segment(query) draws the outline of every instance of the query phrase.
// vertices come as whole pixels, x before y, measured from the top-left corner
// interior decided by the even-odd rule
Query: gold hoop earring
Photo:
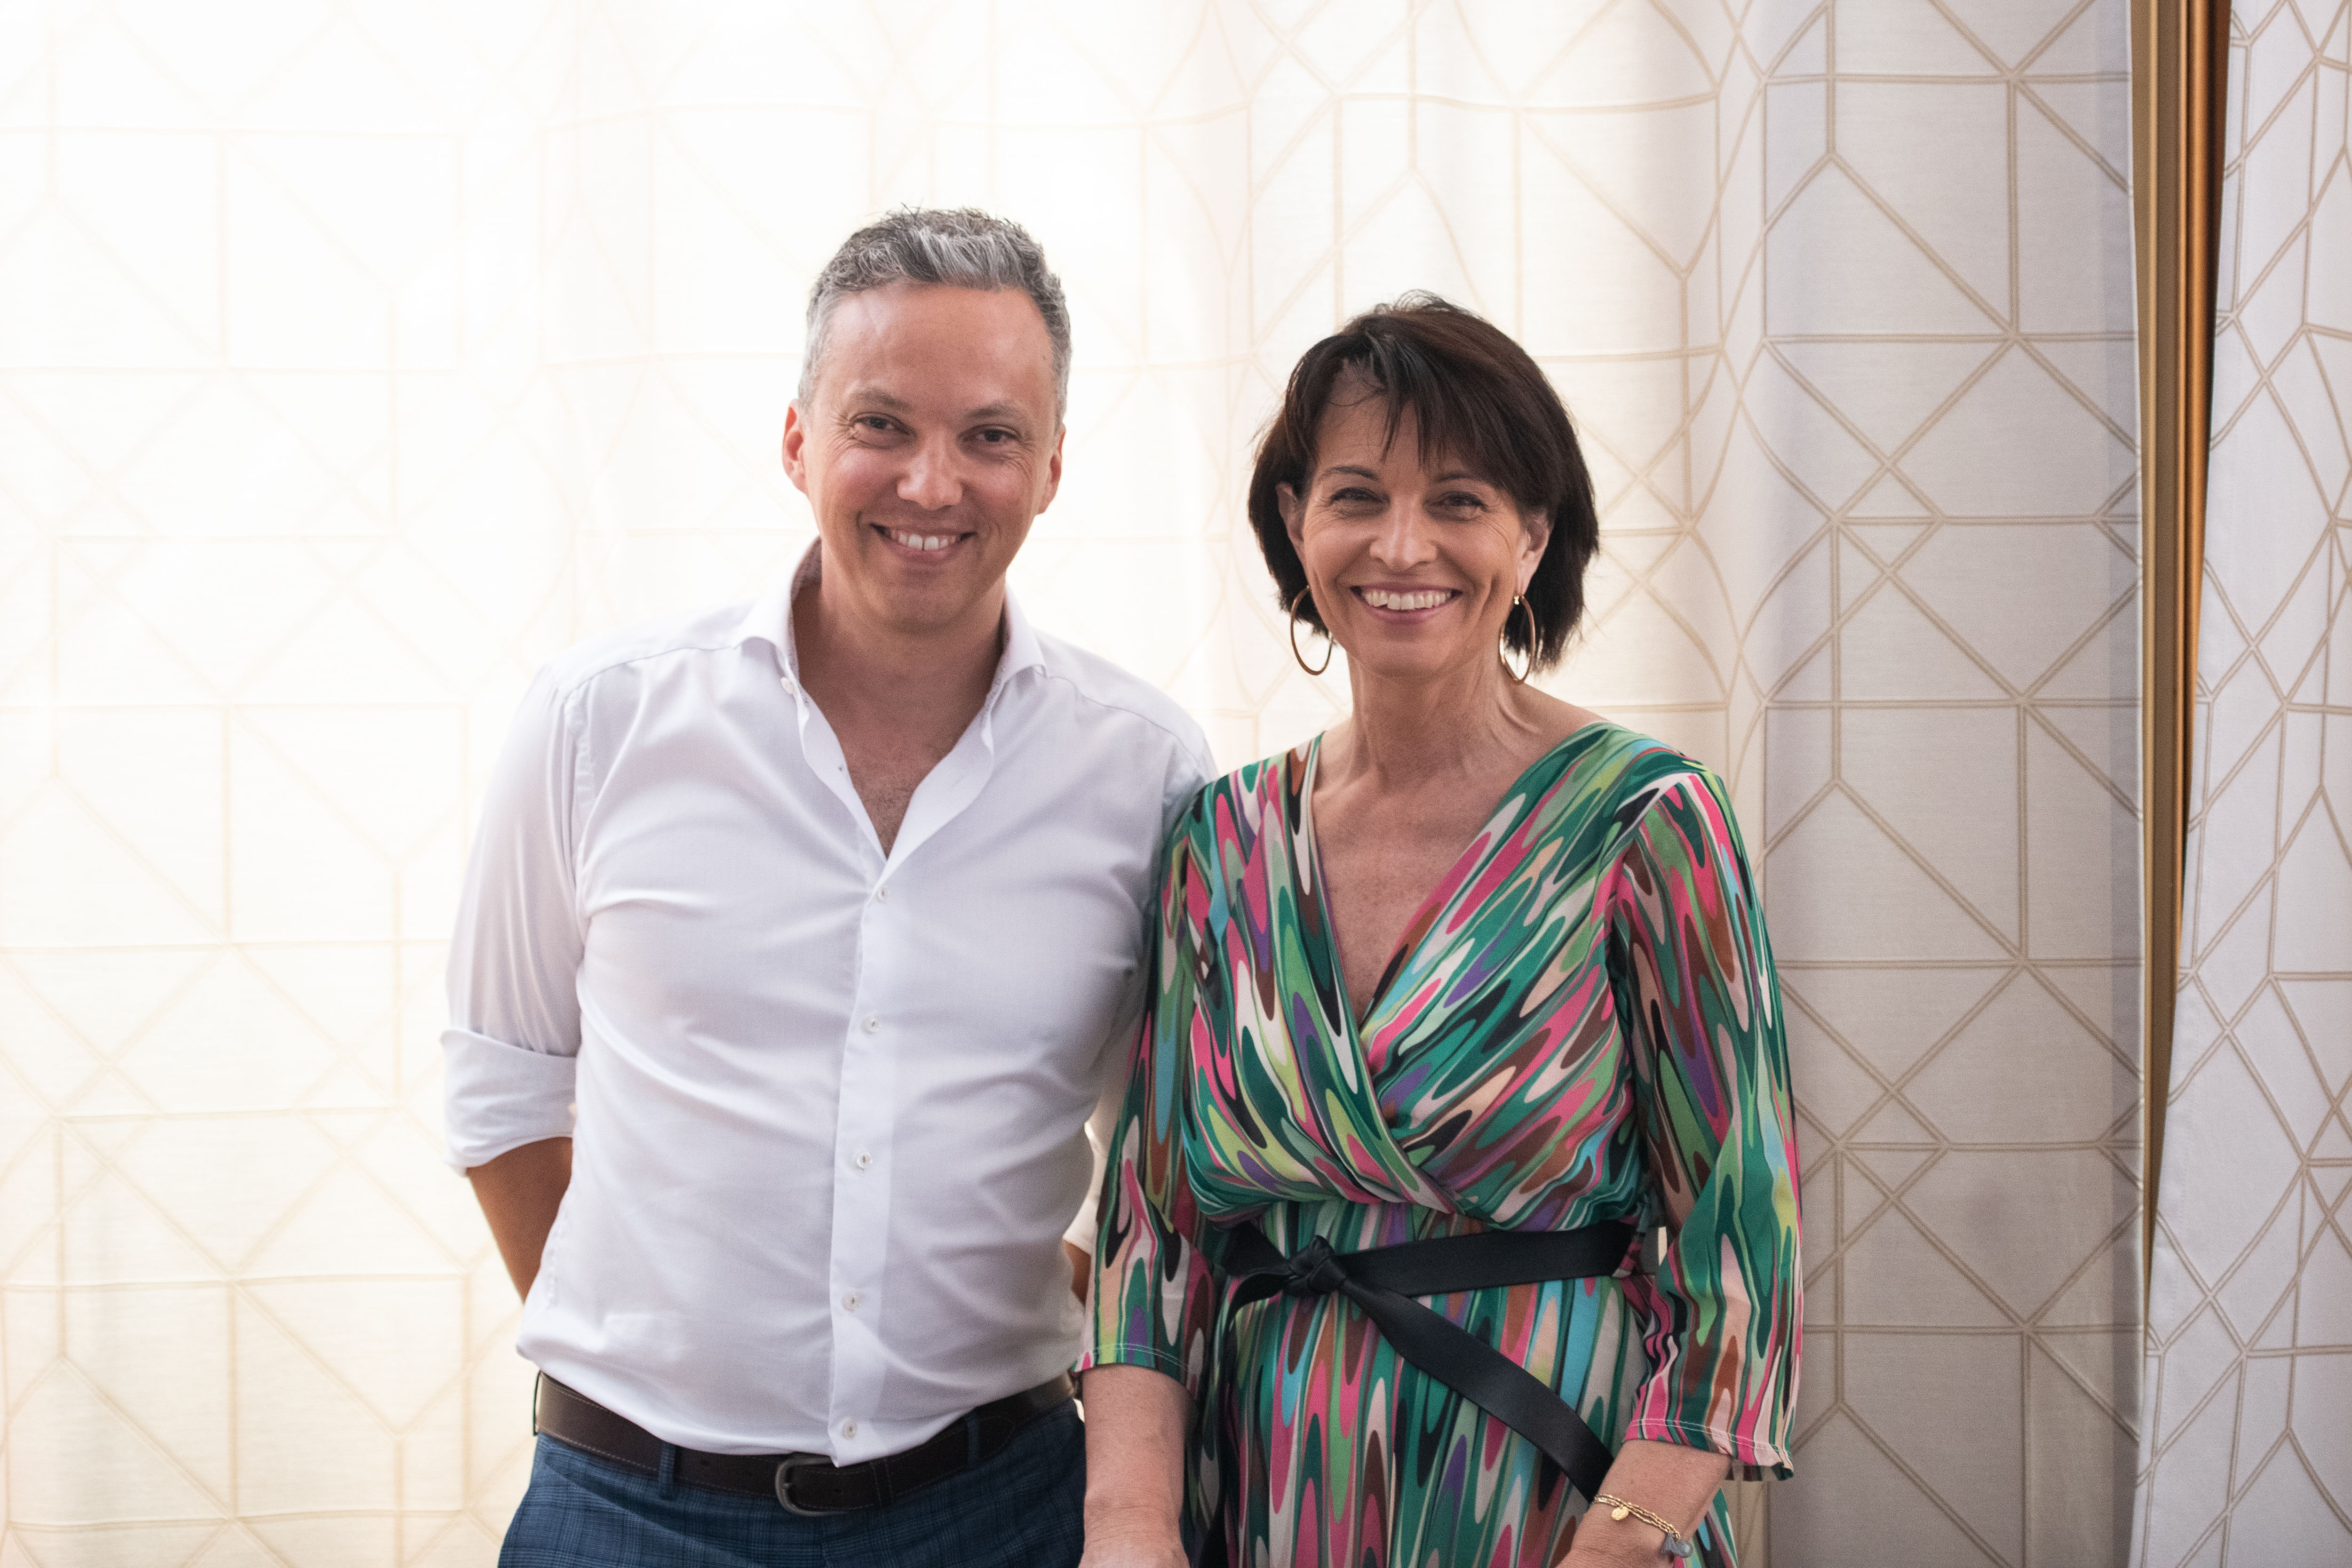
[[[1298,605],[1309,596],[1311,589],[1302,588],[1290,603],[1288,626],[1289,640],[1295,661],[1309,677],[1319,677],[1329,668],[1336,645],[1326,627],[1327,651],[1321,665],[1317,667],[1307,666],[1297,646],[1297,632],[1299,622]]]
[[[1522,669],[1512,670],[1507,655],[1509,621],[1507,613],[1504,637],[1498,647],[1498,654],[1507,670],[1512,674],[1516,682],[1525,684],[1532,673],[1538,635],[1532,610],[1522,594],[1514,596],[1512,613],[1525,612],[1528,626],[1526,664]]]

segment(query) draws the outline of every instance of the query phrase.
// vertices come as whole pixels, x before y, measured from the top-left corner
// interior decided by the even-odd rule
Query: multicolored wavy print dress
[[[1360,1026],[1351,1020],[1317,861],[1310,805],[1319,741],[1207,785],[1170,838],[1156,950],[1156,990],[1105,1176],[1091,1364],[1138,1364],[1182,1380],[1200,1412],[1187,1489],[1192,1524],[1237,1568],[1533,1568],[1557,1559],[1576,1499],[1559,1472],[1510,1429],[1401,1360],[1345,1297],[1277,1297],[1233,1310],[1213,1266],[1223,1226],[1250,1218],[1286,1253],[1319,1236],[1341,1252],[1496,1226],[1567,1229],[1621,1216],[1669,1233],[1662,1265],[1608,1278],[1463,1292],[1423,1300],[1563,1393],[1605,1441],[1650,1438],[1724,1452],[1736,1479],[1787,1473],[1800,1334],[1797,1176],[1780,1000],[1753,881],[1718,781],[1685,757],[1620,726],[1593,724],[1530,766],[1409,926]],[[1698,1533],[1696,1562],[1719,1568],[1734,1562],[1721,1500]]]

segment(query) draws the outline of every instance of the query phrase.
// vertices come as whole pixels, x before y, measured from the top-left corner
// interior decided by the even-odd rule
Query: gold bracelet
[[[1604,1493],[1593,1499],[1594,1506],[1610,1508],[1612,1520],[1622,1521],[1631,1516],[1661,1531],[1666,1537],[1662,1550],[1664,1555],[1677,1559],[1687,1559],[1692,1553],[1692,1544],[1664,1518],[1640,1506]]]

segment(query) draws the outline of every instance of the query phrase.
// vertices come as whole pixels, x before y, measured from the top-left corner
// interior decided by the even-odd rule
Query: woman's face
[[[1276,496],[1290,538],[1305,567],[1314,603],[1356,670],[1398,679],[1423,679],[1496,661],[1504,622],[1541,558],[1549,530],[1541,519],[1530,522],[1503,489],[1453,458],[1422,461],[1416,420],[1409,409],[1391,441],[1386,440],[1387,404],[1360,381],[1342,377],[1320,423],[1313,467],[1303,492],[1285,485]]]

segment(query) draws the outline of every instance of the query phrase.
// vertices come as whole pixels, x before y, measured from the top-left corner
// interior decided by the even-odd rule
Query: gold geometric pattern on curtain
[[[1768,365],[1820,390],[1836,425],[1867,445],[1868,470],[1820,545],[1835,568],[1827,645],[1771,694],[1767,766],[1768,892],[1787,994],[1807,1180],[1808,1331],[1797,1481],[1768,1490],[1775,1562],[2082,1564],[2116,1560],[2127,1533],[2137,1339],[2136,510],[2125,8],[1920,5],[1830,8],[1820,86],[1773,79],[1766,144],[1808,149],[1766,252]]]
[[[2136,1562],[2145,1566],[2352,1562],[2352,159],[2345,104],[2352,64],[2352,5],[2273,0],[2231,14],[2210,470],[2196,659],[2193,768],[2167,1130],[2153,1249],[2145,1438]]]
[[[50,8],[0,42],[0,1356],[9,1433],[3,1562],[488,1563],[530,1450],[511,1295],[462,1184],[435,1164],[440,951],[478,784],[532,664],[611,622],[751,592],[808,537],[773,456],[809,275],[857,218],[900,200],[981,202],[1032,224],[1070,286],[1077,330],[1067,480],[1016,572],[1033,612],[1173,690],[1235,763],[1318,728],[1344,688],[1296,672],[1238,515],[1248,443],[1296,354],[1352,310],[1420,285],[1475,305],[1529,343],[1580,417],[1607,510],[1591,635],[1559,684],[1725,770],[1765,875],[1788,990],[1808,1188],[1810,1334],[1796,1483],[1763,1489],[1782,1564],[2104,1563],[2123,1546],[2137,1369],[2136,499],[2125,0],[1344,5],[658,5],[499,0],[441,10],[317,1],[249,30],[205,7]]]

